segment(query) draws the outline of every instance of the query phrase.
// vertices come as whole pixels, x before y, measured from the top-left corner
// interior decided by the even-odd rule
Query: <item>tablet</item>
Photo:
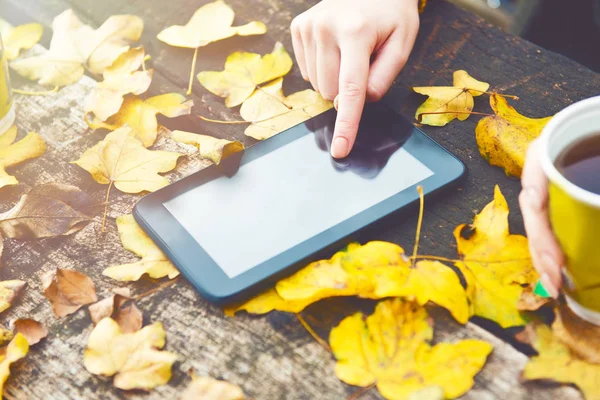
[[[270,281],[291,273],[318,257],[328,257],[343,246],[344,238],[379,219],[418,200],[417,186],[421,185],[426,195],[456,181],[466,170],[460,161],[394,111],[381,103],[368,105],[365,109],[354,148],[348,158],[337,160],[329,156],[336,111],[332,109],[228,158],[219,165],[209,167],[142,198],[135,207],[134,215],[139,224],[166,254],[180,271],[205,298],[218,303],[240,301],[264,287]]]

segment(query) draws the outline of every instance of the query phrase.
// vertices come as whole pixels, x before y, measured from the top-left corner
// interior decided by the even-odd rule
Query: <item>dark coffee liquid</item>
[[[582,188],[593,193],[600,194],[600,134],[596,134],[577,141],[565,149],[556,159],[555,164],[557,168],[569,181]]]

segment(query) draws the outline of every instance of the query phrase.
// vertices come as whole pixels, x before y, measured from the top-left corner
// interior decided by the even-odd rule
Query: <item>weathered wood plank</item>
[[[175,397],[187,382],[186,372],[191,365],[203,373],[232,380],[254,398],[342,398],[353,390],[335,379],[331,357],[306,334],[293,316],[277,313],[264,317],[239,316],[233,319],[223,318],[221,310],[203,301],[183,279],[139,301],[147,322],[162,321],[167,329],[168,349],[182,355],[170,384],[154,391],[148,398]],[[7,321],[27,315],[48,323],[52,335],[15,368],[7,390],[9,398],[43,398],[52,392],[53,398],[113,398],[132,397],[112,388],[109,380],[91,376],[82,366],[82,354],[91,323],[85,311],[57,321],[41,293],[39,276],[56,267],[77,269],[90,275],[103,295],[116,283],[100,274],[103,268],[135,259],[120,246],[113,218],[129,211],[139,197],[113,192],[108,232],[100,236],[98,220],[74,236],[27,243],[8,241],[4,258],[7,267],[0,271],[0,279],[21,278],[31,283],[26,295],[17,307],[1,316]],[[572,101],[596,93],[599,81],[598,76],[570,61],[502,33],[477,18],[442,3],[424,15],[420,37],[408,67],[398,79],[398,90],[417,84],[449,83],[453,69],[465,68],[475,76],[522,97],[519,110],[539,116],[553,113]],[[23,185],[2,192],[2,211],[12,205],[27,188],[43,182],[58,181],[77,185],[101,201],[106,187],[94,183],[86,172],[68,163],[103,137],[101,133],[88,133],[82,119],[81,103],[93,82],[85,77],[80,83],[64,89],[58,95],[47,98],[20,98],[18,123],[22,131],[37,130],[50,142],[46,156],[15,169]],[[501,171],[489,167],[478,155],[473,134],[475,119],[438,129],[424,129],[465,161],[471,171],[461,190],[447,193],[442,201],[427,205],[421,252],[455,256],[451,232],[455,225],[470,221],[473,214],[490,200],[494,184],[500,182],[513,210],[512,224],[519,230],[520,218],[515,201],[519,183],[507,180]],[[143,43],[153,56],[156,73],[153,92],[180,91],[186,86],[191,52],[171,48],[154,40],[155,34],[166,25],[186,22],[194,8],[185,0],[172,0],[167,7],[161,1],[73,1],[83,19],[99,23],[111,14],[128,12],[142,16],[147,24]],[[572,389],[550,389],[535,385],[521,385],[517,377],[526,358],[514,348],[472,324],[462,328],[446,318],[438,322],[437,337],[449,341],[472,336],[493,342],[497,349],[467,398],[577,398]],[[307,7],[309,3],[277,0],[258,2],[231,1],[241,20],[263,19],[270,27],[269,37],[238,39],[205,49],[198,69],[220,69],[228,52],[240,48],[267,53],[275,40],[282,40],[291,52],[287,27],[294,14]],[[410,247],[413,241],[415,218],[395,217],[362,234],[365,239],[385,239]],[[68,7],[66,1],[4,0],[0,4],[0,13],[16,10],[48,24],[54,16]],[[337,306],[318,304],[305,313],[324,333],[343,314],[352,312],[351,303],[336,301]],[[212,113],[217,119],[234,115],[222,105],[222,101],[195,85],[196,114]],[[191,118],[168,122],[169,127],[189,126],[221,136],[244,137],[239,127],[215,127]],[[193,159],[183,161],[175,173],[168,175],[173,181],[203,166]],[[410,117],[421,98],[415,95],[397,107]],[[287,80],[290,92],[306,86],[295,69]],[[139,294],[158,286],[148,280],[130,286]],[[160,148],[178,148],[164,137],[157,143]],[[374,391],[366,397],[377,398]]]

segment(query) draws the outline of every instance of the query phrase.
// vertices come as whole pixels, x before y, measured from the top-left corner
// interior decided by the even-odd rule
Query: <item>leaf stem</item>
[[[192,89],[194,74],[196,66],[198,50],[198,48],[195,48],[194,55],[193,54],[192,64],[190,72],[190,76],[188,89],[186,93],[188,96],[192,94]]]
[[[247,121],[230,121],[216,120],[205,117],[200,115],[199,118],[205,121],[214,123],[225,124],[249,124],[253,122]]]
[[[420,184],[417,188],[419,195],[420,203],[418,220],[417,224],[415,242],[412,257],[415,261],[417,257],[421,231],[424,212],[424,196],[423,189]]]
[[[475,115],[490,116],[494,116],[494,114],[485,113],[470,111],[441,111],[439,112],[424,112],[417,115],[417,119],[420,124],[421,124],[423,115],[448,114],[464,114]]]
[[[469,262],[483,264],[497,264],[517,262],[527,261],[531,259],[530,257],[523,258],[519,259],[514,259],[494,261],[488,261],[473,259],[452,259],[444,257],[439,256],[425,255],[414,255],[408,258],[413,261],[420,260],[429,260],[442,261],[450,263],[465,263]]]
[[[45,91],[28,91],[17,89],[12,89],[12,92],[18,94],[32,96],[45,96],[58,92],[59,88],[60,87],[56,86],[51,90]]]
[[[500,96],[510,98],[515,100],[519,100],[519,97],[514,95],[505,94],[494,92],[483,91],[476,89],[469,88],[465,88],[466,90],[479,92],[479,93],[491,95],[495,94]]]
[[[348,396],[346,400],[356,400],[365,394],[370,390],[375,387],[375,385],[377,384],[373,383],[371,385],[364,387],[361,388],[349,396]]]
[[[145,71],[147,70],[145,62],[151,59],[151,56],[149,55],[145,55],[145,56],[142,60],[142,70]]]
[[[131,298],[133,300],[138,300],[142,298],[146,297],[167,287],[175,283],[179,280],[179,276],[164,282],[147,291],[137,295]]]
[[[108,187],[105,199],[105,204],[104,215],[103,215],[101,231],[103,234],[105,231],[105,226],[107,215],[109,203],[109,197],[112,186],[114,181],[111,180]]]
[[[318,335],[301,315],[301,314],[297,313],[296,315],[298,320],[302,325],[308,332],[323,348],[329,352],[332,352],[332,350],[328,343],[324,340]]]

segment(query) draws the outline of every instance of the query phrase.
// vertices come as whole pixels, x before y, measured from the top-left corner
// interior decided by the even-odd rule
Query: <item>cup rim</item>
[[[557,113],[547,124],[542,131],[540,138],[541,162],[542,168],[548,179],[566,190],[571,196],[580,201],[594,207],[600,207],[600,195],[581,188],[570,181],[560,173],[549,156],[549,142],[553,132],[560,128],[564,123],[575,115],[591,108],[600,108],[600,96],[596,96],[574,103]]]

